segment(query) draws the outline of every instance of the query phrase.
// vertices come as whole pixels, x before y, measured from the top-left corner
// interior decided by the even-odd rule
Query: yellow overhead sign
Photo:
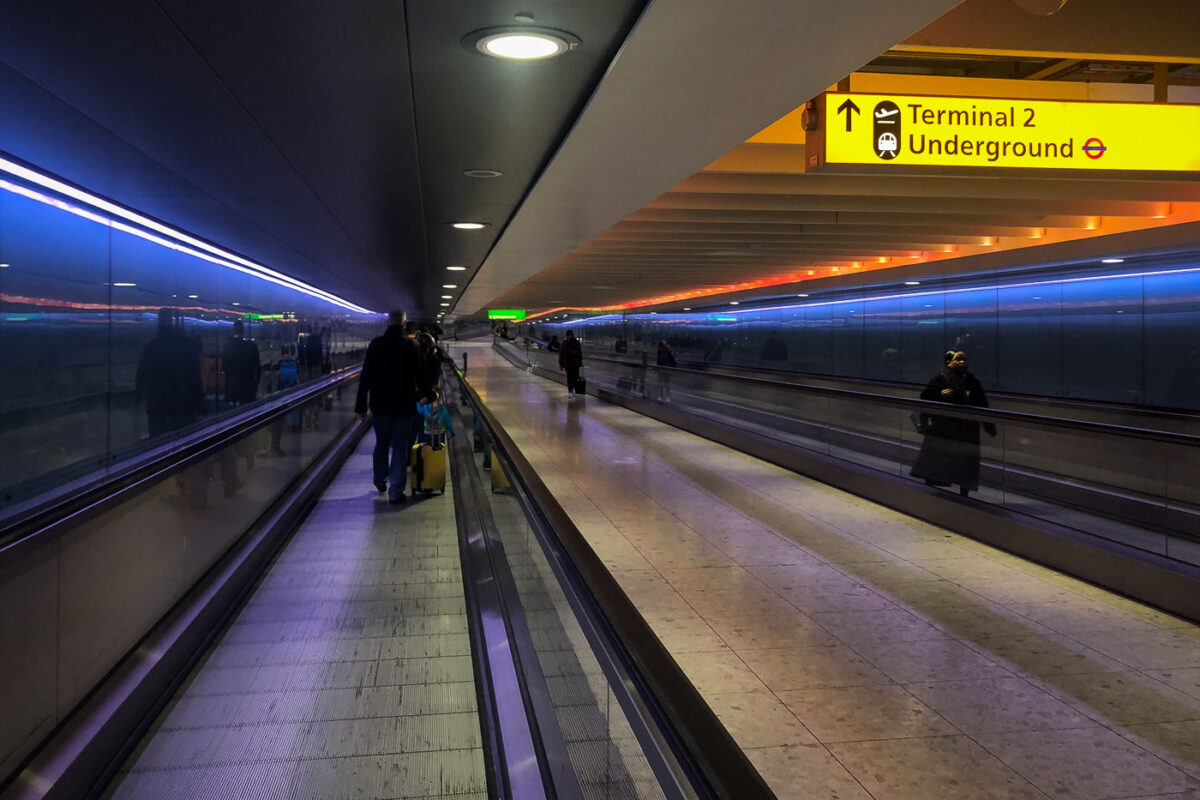
[[[808,136],[809,166],[842,165],[913,166],[1145,171],[1200,171],[1200,106],[1167,104],[1104,103],[923,96],[827,93],[816,101],[820,130]]]

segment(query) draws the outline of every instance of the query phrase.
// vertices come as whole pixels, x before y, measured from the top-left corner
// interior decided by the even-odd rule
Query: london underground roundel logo
[[[1100,158],[1106,152],[1107,148],[1099,138],[1092,137],[1085,142],[1082,148],[1085,155],[1091,159],[1095,160]]]

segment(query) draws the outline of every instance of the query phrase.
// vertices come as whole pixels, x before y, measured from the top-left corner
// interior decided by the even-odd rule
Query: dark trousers
[[[406,485],[409,456],[412,440],[415,436],[417,420],[415,415],[396,415],[374,414],[372,418],[376,439],[373,455],[373,478],[376,483],[387,481],[389,498],[394,499],[402,495]]]
[[[568,391],[575,391],[579,377],[580,371],[580,367],[567,365],[565,368],[567,385]]]

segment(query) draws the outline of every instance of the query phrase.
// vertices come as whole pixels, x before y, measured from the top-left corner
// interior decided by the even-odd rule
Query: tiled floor
[[[378,496],[370,483],[370,450],[374,438],[368,434],[296,536],[281,554],[230,627],[166,709],[105,795],[114,798],[448,798],[482,800],[486,788],[451,492],[394,507]]]
[[[1038,566],[598,400],[567,401],[563,387],[514,368],[483,344],[471,345],[469,377],[780,798],[935,800],[958,798],[1200,798],[1200,628]]]

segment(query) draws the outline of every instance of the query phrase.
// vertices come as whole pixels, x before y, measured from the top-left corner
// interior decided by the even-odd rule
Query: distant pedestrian
[[[389,325],[385,333],[371,341],[363,363],[355,409],[360,420],[366,420],[368,408],[371,412],[376,439],[373,455],[373,476],[375,488],[381,493],[387,492],[390,503],[404,503],[411,437],[418,422],[416,407],[419,383],[422,379],[420,354],[416,343],[406,335],[404,311],[396,310],[389,313]]]
[[[980,468],[980,423],[972,420],[938,415],[929,415],[926,434],[911,474],[932,486],[959,485],[962,497],[978,489]],[[968,370],[967,356],[963,351],[949,351],[945,356],[946,368],[931,379],[921,394],[921,399],[961,405],[986,408],[988,404],[981,382]],[[996,433],[995,425],[983,422],[984,429],[993,437]]]
[[[567,330],[559,351],[558,360],[560,368],[566,371],[568,398],[574,398],[576,394],[576,388],[583,362],[581,343],[576,339],[572,330]]]
[[[559,352],[561,346],[557,335],[552,334],[545,348],[550,352]]]
[[[668,343],[664,340],[659,340],[655,365],[659,367],[677,368],[677,360]],[[665,401],[669,399],[671,377],[669,372],[664,370],[656,370],[660,386],[659,399]]]

